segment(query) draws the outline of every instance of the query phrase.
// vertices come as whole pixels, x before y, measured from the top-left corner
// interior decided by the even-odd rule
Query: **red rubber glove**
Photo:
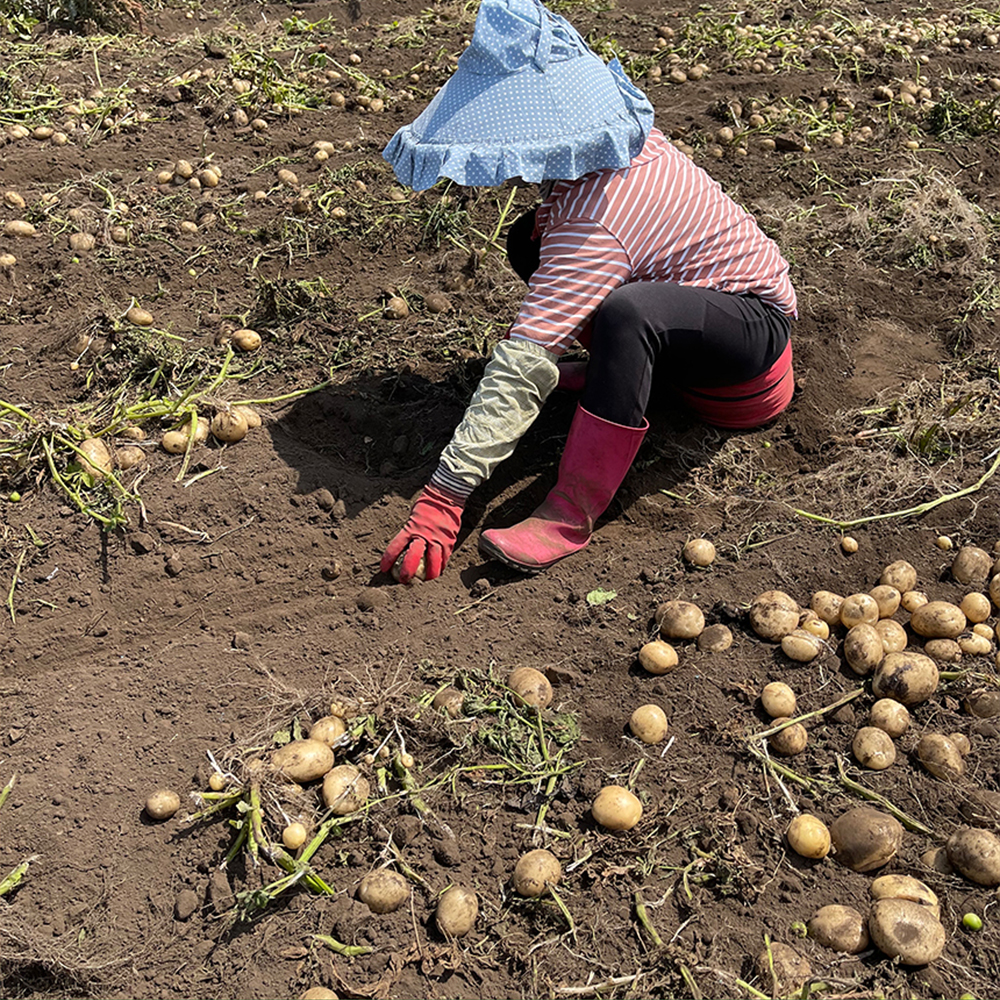
[[[460,526],[465,502],[450,493],[428,484],[424,489],[413,507],[410,517],[402,529],[391,541],[381,559],[380,568],[383,573],[390,572],[399,556],[406,551],[399,570],[399,581],[406,584],[412,582],[422,558],[425,564],[424,579],[431,580],[440,576],[453,551]]]

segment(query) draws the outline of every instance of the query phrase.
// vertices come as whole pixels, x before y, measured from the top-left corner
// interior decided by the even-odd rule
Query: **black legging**
[[[618,287],[605,298],[594,319],[586,384],[581,401],[584,408],[602,419],[629,426],[640,427],[654,387],[697,388],[732,386],[752,379],[771,369],[789,342],[790,318],[753,296],[732,294],[668,282],[634,282]],[[536,213],[531,210],[511,225],[507,239],[508,261],[526,283],[539,265],[540,242],[531,238]]]

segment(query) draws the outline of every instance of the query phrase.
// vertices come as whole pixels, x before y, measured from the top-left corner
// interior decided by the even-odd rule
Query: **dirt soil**
[[[635,466],[586,551],[531,579],[483,561],[474,544],[480,528],[522,519],[549,489],[575,400],[556,395],[513,456],[471,500],[456,553],[440,580],[405,588],[378,572],[378,559],[434,465],[523,291],[502,255],[504,228],[534,201],[532,189],[403,191],[378,155],[391,135],[433,97],[471,33],[476,6],[415,0],[282,3],[207,4],[123,6],[120,25],[41,26],[0,14],[0,189],[0,223],[31,222],[34,236],[1,235],[0,344],[1,785],[17,776],[0,814],[0,878],[30,857],[28,872],[0,904],[0,993],[10,997],[292,997],[321,984],[345,997],[747,997],[791,994],[754,966],[766,940],[790,944],[811,963],[812,996],[990,997],[1000,976],[995,892],[920,860],[958,826],[972,790],[1000,788],[996,721],[967,714],[963,695],[996,684],[994,654],[962,657],[934,696],[917,707],[887,771],[863,770],[850,749],[875,697],[841,658],[839,628],[816,661],[797,664],[751,630],[746,611],[756,593],[777,587],[807,606],[814,591],[867,592],[892,560],[909,559],[926,594],[954,602],[987,583],[958,584],[938,536],[992,550],[1000,534],[996,479],[1000,184],[998,17],[988,11],[929,5],[924,26],[897,0],[831,10],[806,3],[733,13],[715,2],[663,11],[643,0],[564,3],[559,7],[606,57],[616,52],[654,101],[658,124],[760,219],[790,259],[802,313],[794,328],[796,398],[778,422],[749,434],[714,432],[663,400]],[[917,874],[940,896],[947,947],[930,966],[903,967],[876,951],[839,955],[799,932],[817,907],[838,902],[868,914],[871,875],[793,854],[783,833],[797,811],[832,821],[864,800],[838,780],[841,773],[914,819],[884,872]],[[267,840],[299,811],[314,828],[326,818],[313,785],[299,800],[251,764],[330,709],[342,701],[351,735],[336,757],[357,763],[372,786],[369,808],[333,829],[310,862],[329,894],[301,881],[268,898],[282,870],[239,846],[249,824],[235,805],[193,821],[217,765],[232,787],[261,788]],[[678,641],[679,669],[654,677],[637,665],[661,602],[690,600],[735,637],[723,653]],[[806,721],[810,743],[779,772],[762,762],[760,689],[774,679],[788,682],[809,714],[864,686],[856,700]],[[264,423],[236,445],[198,444],[187,457],[161,450],[159,432],[179,423],[181,399],[204,413],[252,400]],[[139,427],[142,465],[89,489],[70,446],[95,433],[122,451],[126,425]],[[972,745],[961,782],[943,783],[920,768],[912,749],[924,732],[964,733]],[[556,896],[519,899],[509,881],[518,855],[548,847],[565,866]],[[589,802],[609,782],[633,787],[645,810],[634,830],[611,834],[593,823]],[[361,876],[384,864],[404,873],[413,892],[400,910],[377,916],[355,897]],[[475,889],[480,917],[467,937],[447,941],[433,920],[437,896],[452,883]],[[515,707],[503,681],[519,665],[544,671],[555,689],[552,707],[539,715]],[[629,734],[628,717],[642,703],[661,705],[670,721],[667,743],[645,746]],[[142,805],[161,786],[184,800],[172,819],[152,821]],[[719,549],[710,569],[687,567],[680,549],[701,535]],[[229,334],[248,326],[264,337],[259,351],[226,353]],[[427,704],[447,684],[465,696],[456,720]],[[124,318],[133,303],[153,315],[148,329]],[[409,303],[402,320],[382,315],[393,295]],[[969,911],[984,918],[978,935],[962,928]]]

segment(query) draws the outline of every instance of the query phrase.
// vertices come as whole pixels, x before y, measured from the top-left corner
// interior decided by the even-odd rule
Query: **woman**
[[[755,428],[785,409],[793,390],[789,328],[797,306],[785,259],[747,213],[653,127],[653,110],[647,98],[630,83],[616,60],[606,67],[565,19],[551,13],[537,0],[482,0],[473,38],[455,73],[416,121],[398,131],[383,153],[402,183],[424,190],[443,176],[468,186],[497,185],[514,176],[541,185],[542,205],[512,225],[508,240],[509,260],[530,288],[507,338],[497,346],[466,412],[406,523],[382,555],[383,572],[397,565],[400,581],[439,576],[454,549],[465,500],[512,451],[554,388],[582,381],[582,397],[567,438],[556,485],[532,516],[511,528],[484,530],[478,544],[483,553],[523,572],[538,572],[584,547],[631,465],[648,426],[644,415],[654,384],[666,383],[705,421],[724,428]],[[577,366],[556,366],[561,355],[580,344],[590,351],[584,380]]]

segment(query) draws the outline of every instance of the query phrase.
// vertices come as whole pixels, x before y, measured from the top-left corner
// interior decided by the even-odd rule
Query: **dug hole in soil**
[[[0,992],[9,997],[295,997],[321,986],[343,997],[827,996],[991,996],[999,976],[994,890],[927,861],[998,783],[996,719],[968,714],[968,695],[997,689],[994,641],[949,663],[934,695],[914,706],[891,768],[863,769],[851,751],[876,695],[843,659],[839,625],[807,664],[754,633],[747,612],[756,594],[781,589],[806,609],[816,591],[867,593],[898,558],[914,565],[919,592],[952,603],[989,589],[988,573],[959,583],[951,560],[964,544],[993,552],[998,538],[996,312],[1000,301],[997,17],[976,8],[931,7],[919,19],[897,2],[737,14],[714,4],[663,12],[639,0],[558,5],[603,56],[617,55],[656,105],[658,126],[758,217],[791,262],[801,313],[794,327],[796,398],[776,423],[748,434],[719,433],[660,400],[637,462],[586,550],[538,577],[520,577],[477,555],[478,530],[523,519],[551,487],[576,400],[556,393],[510,460],[471,498],[457,550],[441,579],[407,588],[378,573],[378,559],[431,471],[524,291],[502,257],[504,227],[534,203],[532,189],[403,191],[379,153],[447,79],[474,26],[474,6],[368,1],[191,5],[90,4],[87,23],[48,26],[0,13],[0,188],[0,577],[2,581],[0,786],[14,779],[0,814],[0,930]],[[872,947],[841,955],[805,935],[805,922],[828,903],[869,913],[874,876],[913,874],[937,894],[946,946],[930,965],[905,966]],[[810,813],[828,824],[862,804],[906,818],[898,852],[872,873],[797,855],[784,839],[791,818]],[[274,776],[270,755],[332,710],[346,730],[333,752],[371,786],[364,807],[332,821],[314,781],[299,789]],[[656,609],[668,600],[688,600],[734,637],[722,652],[677,639],[678,668],[656,676],[639,666],[638,650],[658,635]],[[794,758],[771,756],[759,693],[772,680],[792,686],[809,742]],[[211,437],[175,455],[160,448],[162,432],[248,403],[263,423],[227,446]],[[926,733],[967,736],[964,773],[950,782],[927,773],[914,751]],[[591,801],[609,783],[633,789],[643,808],[634,828],[612,833],[593,821]],[[533,848],[553,852],[563,876],[538,898],[521,898],[510,883],[517,858]],[[456,884],[476,893],[479,919],[464,937],[442,935],[433,914],[442,891]],[[116,456],[137,445],[141,462],[95,483],[74,448],[97,434]],[[384,867],[404,877],[403,905],[379,915],[357,898],[362,877]],[[518,705],[506,682],[516,667],[541,670],[554,692],[544,711]],[[325,837],[305,865],[271,847],[292,820]],[[663,708],[667,739],[648,745],[632,736],[628,719],[644,703]],[[785,981],[756,961],[788,944],[810,965]],[[143,809],[154,789],[176,791],[181,808],[161,821]],[[718,552],[707,568],[682,559],[684,543],[704,536]],[[459,690],[455,717],[431,704],[446,687]],[[257,330],[260,348],[234,349],[235,330]]]

